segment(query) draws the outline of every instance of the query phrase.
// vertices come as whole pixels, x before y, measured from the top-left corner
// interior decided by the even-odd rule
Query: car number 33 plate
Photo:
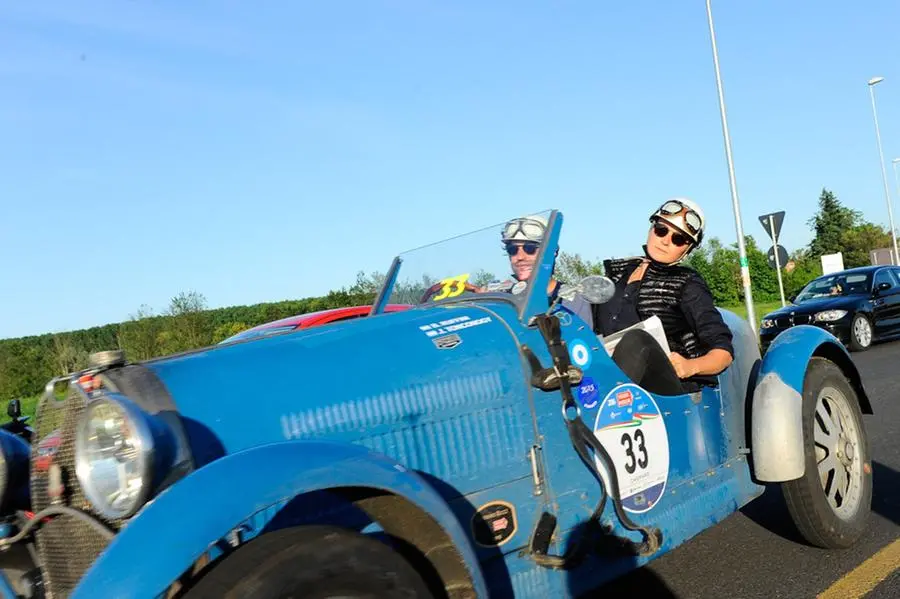
[[[594,434],[607,450],[614,465],[618,476],[620,499],[625,510],[634,513],[642,513],[651,509],[663,496],[669,472],[669,445],[666,427],[658,406],[650,394],[634,384],[624,384],[613,389],[603,400],[594,425]],[[609,474],[600,460],[595,458],[596,464],[609,490]]]

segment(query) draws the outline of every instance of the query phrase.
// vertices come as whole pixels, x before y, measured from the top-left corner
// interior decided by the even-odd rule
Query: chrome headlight
[[[825,310],[827,311],[818,312],[815,316],[815,320],[821,322],[830,322],[838,320],[842,318],[847,314],[847,310]]]
[[[761,328],[766,329],[771,328],[775,326],[775,322],[774,319],[763,319],[761,322]]]
[[[75,456],[77,477],[88,499],[101,515],[109,519],[118,519],[130,517],[147,501],[153,485],[155,446],[154,432],[150,416],[124,397],[111,394],[90,402],[81,417],[75,440]]]

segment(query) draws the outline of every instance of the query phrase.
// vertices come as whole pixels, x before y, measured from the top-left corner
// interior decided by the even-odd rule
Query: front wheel
[[[433,595],[422,578],[402,556],[383,543],[351,530],[327,526],[304,526],[265,533],[226,557],[188,591],[185,599],[292,599],[302,597],[312,599],[432,599]]]
[[[873,329],[871,321],[864,314],[855,314],[851,324],[849,349],[852,351],[864,351],[870,348],[873,340]]]
[[[869,442],[864,426],[857,394],[840,369],[834,363],[822,358],[812,358],[805,377],[803,392],[803,432],[806,468],[803,477],[781,484],[790,515],[802,536],[811,544],[825,548],[844,548],[853,545],[865,531],[871,509],[872,489],[872,474]]]

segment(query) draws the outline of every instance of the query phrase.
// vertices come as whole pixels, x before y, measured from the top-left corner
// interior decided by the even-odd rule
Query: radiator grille
[[[87,512],[103,521],[91,508],[77,480],[75,469],[75,431],[79,417],[86,407],[87,399],[79,390],[73,388],[68,391],[65,401],[59,401],[50,394],[44,395],[38,407],[35,423],[35,442],[32,449],[31,490],[33,512],[38,512],[51,504],[48,488],[49,465],[46,447],[41,448],[41,442],[51,435],[59,435],[59,443],[55,452],[50,458],[61,470],[65,491],[62,504]],[[55,599],[67,597],[90,566],[107,545],[107,541],[85,522],[67,515],[59,515],[38,527],[36,534],[36,545],[42,562],[45,591],[48,598]],[[118,523],[105,522],[114,529]]]

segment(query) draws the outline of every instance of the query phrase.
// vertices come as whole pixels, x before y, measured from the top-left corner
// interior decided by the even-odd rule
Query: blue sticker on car
[[[575,339],[570,345],[570,359],[574,365],[580,368],[585,369],[590,367],[592,360],[592,352],[586,343],[579,339]]]
[[[599,402],[598,400],[599,390],[594,380],[590,377],[584,377],[578,389],[578,397],[584,408],[589,409],[596,407]]]

